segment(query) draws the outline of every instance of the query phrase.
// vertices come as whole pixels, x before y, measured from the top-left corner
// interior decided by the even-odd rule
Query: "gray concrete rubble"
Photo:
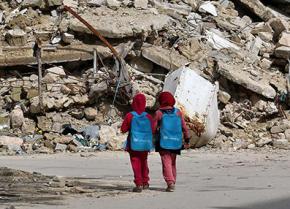
[[[153,30],[161,30],[166,26],[170,24],[170,19],[168,16],[160,14],[155,14],[149,10],[125,9],[112,10],[106,7],[102,7],[94,10],[94,12],[87,12],[82,15],[88,22],[104,36],[108,38],[119,38],[130,37],[138,35],[144,33],[149,33]],[[91,34],[87,27],[82,24],[78,20],[71,18],[69,24],[69,28],[74,31],[78,32],[87,33]],[[94,20],[98,19],[98,21]]]
[[[205,119],[208,112],[189,112],[195,109],[192,102],[187,103],[185,113],[191,113],[186,119],[192,139],[191,148],[206,146],[224,150],[257,149],[269,148],[274,149],[289,149],[290,127],[286,121],[289,116],[289,79],[290,35],[289,12],[286,7],[289,3],[267,4],[263,1],[239,0],[222,0],[218,1],[190,0],[175,1],[145,0],[14,0],[0,2],[0,151],[4,154],[71,152],[85,152],[123,149],[126,136],[119,131],[123,117],[129,110],[129,104],[136,93],[143,92],[147,100],[147,109],[153,113],[158,107],[157,99],[160,92],[167,89],[166,78],[184,68],[206,83],[219,87],[214,92],[215,106],[220,113]],[[179,78],[180,83],[172,85],[187,87],[184,92],[175,93],[177,89],[168,89],[173,92],[177,101],[188,101],[203,92],[195,101],[202,101],[210,95],[203,84],[194,88],[188,87],[198,83]],[[100,35],[94,32],[68,11],[68,7],[72,8],[76,13],[93,27]],[[202,128],[214,130],[209,134],[198,136],[198,130]],[[215,127],[211,126],[211,121],[215,121]],[[195,118],[203,118],[202,122]]]

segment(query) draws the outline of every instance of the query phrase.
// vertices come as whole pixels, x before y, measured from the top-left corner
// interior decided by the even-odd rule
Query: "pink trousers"
[[[176,169],[176,154],[168,151],[162,151],[158,152],[160,153],[162,164],[163,175],[164,179],[168,185],[173,184],[175,184],[176,180],[176,174],[177,176]]]
[[[131,164],[134,174],[134,182],[136,186],[141,186],[149,184],[149,171],[147,159],[148,157],[148,152],[146,151],[131,151],[133,150],[129,151]]]

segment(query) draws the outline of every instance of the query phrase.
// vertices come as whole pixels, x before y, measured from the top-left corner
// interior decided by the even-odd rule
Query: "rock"
[[[150,60],[149,62],[148,60],[141,57],[134,57],[134,58],[130,60],[130,63],[131,67],[132,67],[142,72],[147,73],[151,73],[153,69],[153,64]]]
[[[27,42],[27,35],[23,30],[19,29],[15,29],[13,30],[9,30],[6,34],[5,36],[6,40],[9,44],[9,45],[14,46],[24,46]]]
[[[136,8],[143,9],[147,9],[148,7],[148,0],[134,0],[134,7]]]
[[[108,87],[109,89],[107,82],[105,81],[101,81],[103,82],[100,82],[96,84],[91,85],[89,95],[90,98],[97,98],[99,97],[108,91]]]
[[[247,8],[252,12],[262,19],[262,20],[267,21],[272,18],[274,17],[274,13],[273,15],[271,12],[261,1],[257,0],[256,1],[250,0],[238,0],[236,1],[243,5]]]
[[[271,136],[273,140],[280,139],[286,139],[285,134],[283,133],[274,133],[276,134],[271,134]]]
[[[224,91],[220,90],[219,89],[218,96],[218,100],[224,104],[226,104],[230,101],[231,97],[231,95]]]
[[[56,138],[54,138],[53,142],[57,144],[66,144],[66,145],[70,144],[73,140],[74,139],[70,136],[60,136]]]
[[[272,28],[274,31],[274,39],[277,39],[283,31],[288,30],[289,26],[287,22],[281,18],[274,18],[270,20],[269,19],[269,23]]]
[[[211,47],[218,50],[231,48],[233,49],[240,50],[240,46],[239,48],[236,44],[232,43],[220,35],[215,32],[210,31],[206,31],[207,40]]]
[[[282,32],[281,36],[278,42],[279,45],[281,46],[285,46],[290,47],[290,32]]]
[[[169,70],[175,70],[184,65],[188,63],[188,60],[183,56],[177,53],[174,49],[170,50],[168,50],[158,46],[150,46],[148,47],[144,47],[142,50],[142,56],[156,64],[161,66]]]
[[[84,113],[86,119],[89,120],[95,120],[97,116],[97,110],[94,108],[88,107],[90,108],[85,108]]]
[[[198,8],[198,4],[196,0],[183,0],[183,2],[191,6],[193,11],[196,11]]]
[[[36,123],[34,122],[35,121],[28,118],[25,118],[24,122],[21,129],[24,134],[34,134],[36,126]]]
[[[273,32],[274,32],[272,28],[268,22],[267,23],[263,22],[256,24],[252,30],[251,33],[254,35],[258,35],[260,33],[270,33],[273,37]]]
[[[290,129],[290,128],[289,124],[280,124],[282,125],[273,126],[270,131],[272,134],[280,133],[284,133],[287,129]]]
[[[65,76],[66,74],[63,68],[64,67],[54,67],[46,69],[47,72],[50,73],[54,74],[55,75],[61,76]]]
[[[99,139],[100,144],[105,144],[109,141],[114,139],[115,137],[116,139],[117,134],[115,129],[110,126],[104,125],[102,125],[99,131],[99,135],[100,141]]]
[[[247,148],[248,149],[255,149],[256,147],[256,145],[254,144],[249,144]]]
[[[48,149],[54,150],[55,149],[55,145],[49,140],[44,140],[44,142],[43,142],[45,147],[50,148]]]
[[[37,97],[33,97],[30,101],[30,106],[29,108],[31,113],[33,114],[40,113],[41,111],[41,109],[39,103],[39,98]]]
[[[33,7],[37,7],[41,9],[46,9],[47,7],[60,6],[62,5],[63,1],[64,0],[44,0],[46,1],[40,0],[24,0],[22,4],[20,5],[24,8]]]
[[[117,0],[106,0],[106,4],[109,8],[114,9],[118,9],[116,8],[120,7],[121,4],[122,3]]]
[[[248,147],[248,142],[242,139],[237,139],[233,142],[233,146],[234,150],[245,149]]]
[[[87,4],[90,6],[99,6],[106,5],[106,0],[88,0]]]
[[[262,147],[268,144],[272,143],[273,140],[270,138],[263,138],[259,139],[256,143],[256,144],[258,147]]]
[[[3,17],[4,15],[2,10],[0,10],[0,25],[1,25],[4,19]]]
[[[269,69],[272,65],[273,64],[272,61],[266,58],[264,58],[260,61],[260,65],[262,69]]]
[[[55,147],[55,151],[58,152],[62,152],[66,151],[67,147],[67,145],[65,144],[61,144],[57,143]]]
[[[263,41],[267,42],[271,42],[273,39],[273,34],[269,32],[259,32],[258,35]]]
[[[199,8],[199,11],[204,13],[208,13],[214,16],[218,16],[216,8],[210,1],[206,1],[202,3]]]
[[[23,113],[23,112],[20,107],[21,106],[16,106],[15,108],[10,114],[11,127],[14,128],[21,128],[25,120]]]
[[[71,116],[77,119],[81,120],[84,116],[84,111],[80,109],[77,109],[70,112],[70,114]]]
[[[287,139],[276,139],[278,140],[274,140],[273,143],[273,147],[281,149],[284,149],[289,150],[290,148],[290,144]]]
[[[105,37],[110,38],[118,38],[131,37],[136,36],[143,33],[151,32],[152,29],[157,31],[162,29],[171,22],[170,18],[166,15],[155,14],[148,11],[142,10],[138,10],[134,8],[120,8],[117,10],[112,10],[108,8],[103,7],[94,9],[94,14],[103,14],[99,16],[91,14],[90,12],[82,14],[82,17],[87,20],[91,25]],[[90,30],[76,19],[71,17],[69,27],[72,31],[91,34]],[[94,20],[98,19],[98,21]]]
[[[27,97],[26,95],[27,99],[30,99],[34,97],[38,96],[39,92],[38,94],[38,89],[34,88],[29,88],[27,91]]]
[[[258,55],[262,46],[263,42],[260,37],[256,37],[252,42],[251,41],[250,48],[248,49],[250,52],[251,53],[255,56],[259,56]]]
[[[43,131],[49,131],[47,132],[51,131],[52,126],[53,124],[52,120],[48,118],[45,116],[38,116],[37,119],[37,124],[38,128],[42,130]]]
[[[229,80],[237,84],[241,85],[250,90],[264,96],[264,97],[273,99],[275,97],[276,93],[275,89],[274,89],[269,85],[269,81],[266,76],[262,78],[259,80],[253,80],[250,73],[242,70],[242,66],[234,65],[236,66],[231,66],[227,64],[221,63],[219,63],[219,70],[218,72],[223,76]]]
[[[168,15],[169,16],[177,18],[178,19],[183,17],[179,17],[181,16],[188,16],[190,13],[192,9],[190,6],[183,4],[180,5],[171,3],[164,2],[156,0],[153,0],[152,2],[154,6],[154,8],[158,9],[161,12],[159,13],[164,13]]]
[[[16,137],[4,136],[0,136],[0,144],[1,146],[5,146],[7,147],[9,151],[15,151],[17,152],[22,150],[21,147],[21,146],[23,143],[23,139]]]
[[[284,46],[279,46],[281,47],[277,47],[275,50],[275,56],[279,58],[288,59],[290,58],[290,47]]]
[[[4,114],[6,113],[1,113],[0,116],[0,131],[4,130],[5,129],[9,129],[10,127],[10,118],[8,113]]]
[[[51,133],[53,132],[49,133],[45,133],[44,135],[45,139],[50,140],[48,141],[53,141],[55,139],[60,137],[60,135],[56,133]]]
[[[63,33],[62,36],[62,41],[67,44],[71,44],[74,40],[74,35],[67,33]]]
[[[14,102],[18,102],[22,100],[21,99],[22,89],[18,87],[14,87],[13,89],[12,87],[11,94],[11,98]]]
[[[78,152],[78,150],[77,146],[73,145],[74,144],[70,144],[67,146],[67,150],[71,152],[75,152],[74,153]]]
[[[284,135],[285,133],[285,137],[290,143],[290,129],[286,129],[288,130],[285,130]]]

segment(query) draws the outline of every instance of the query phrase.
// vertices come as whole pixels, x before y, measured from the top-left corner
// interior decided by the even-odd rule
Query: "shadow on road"
[[[289,198],[285,198],[276,200],[261,202],[253,204],[246,206],[228,207],[212,207],[215,209],[290,209],[290,196]]]

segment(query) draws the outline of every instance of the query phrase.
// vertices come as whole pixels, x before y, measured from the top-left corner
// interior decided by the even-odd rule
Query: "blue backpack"
[[[147,117],[148,113],[144,112],[143,113],[139,115],[135,112],[130,112],[133,116],[131,123],[130,139],[131,149],[135,151],[150,151],[153,147],[152,138],[153,140],[152,130],[150,121]]]
[[[181,117],[177,114],[179,110],[176,108],[174,108],[173,111],[169,112],[163,112],[163,115],[161,120],[160,135],[160,147],[164,149],[177,150],[182,148],[182,124]]]

